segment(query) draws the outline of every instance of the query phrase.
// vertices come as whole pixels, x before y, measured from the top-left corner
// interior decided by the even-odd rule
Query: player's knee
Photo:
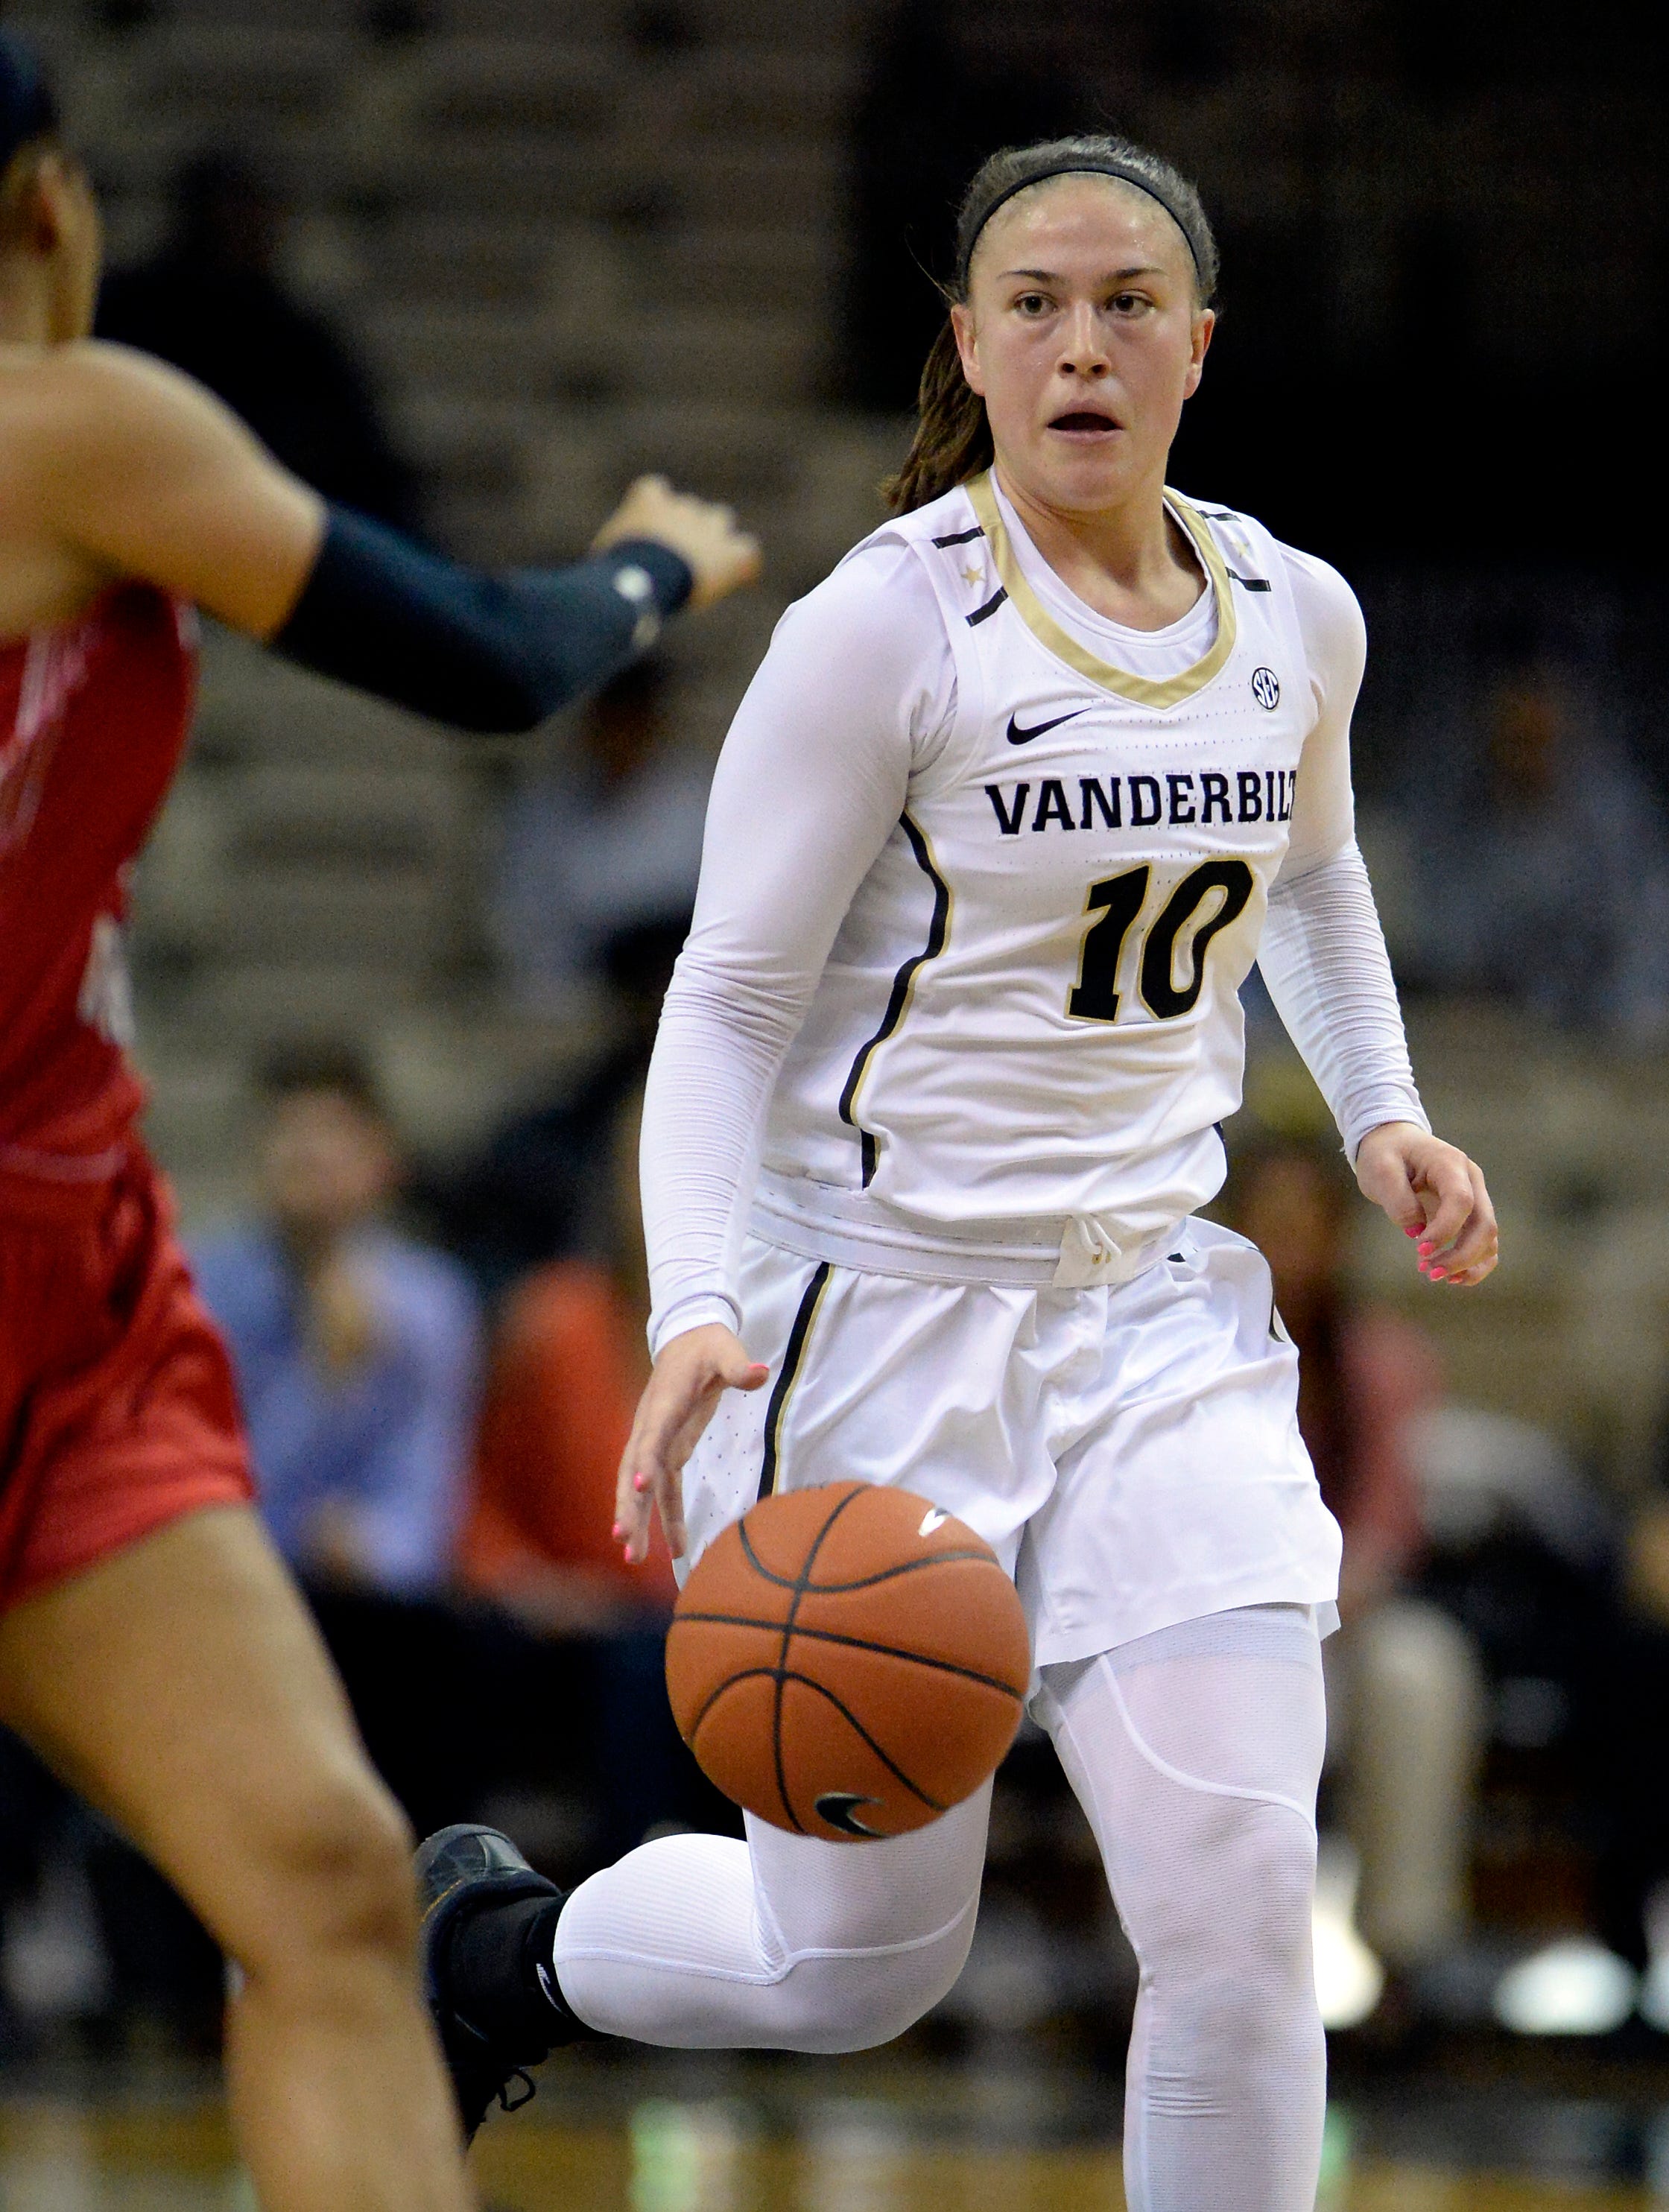
[[[797,2019],[792,2048],[831,2055],[877,2047],[902,2035],[950,1993],[966,1961],[976,1922],[972,1900],[968,1911],[929,1942],[911,1948],[799,1962],[789,1975]]]
[[[1169,1887],[1165,1911],[1142,1944],[1144,1961],[1165,1990],[1173,2009],[1185,2014],[1192,2033],[1210,2040],[1211,2047],[1252,2049],[1301,2025],[1314,2005],[1312,1937],[1315,1864],[1314,1834],[1298,1816],[1283,1807],[1264,1804],[1250,1808],[1230,1849],[1213,1856],[1209,1882]]]
[[[290,1972],[373,1954],[405,1960],[416,1947],[416,1901],[411,1856],[412,1837],[402,1813],[374,1774],[369,1769],[320,1780],[300,1794],[275,1818],[263,1857],[261,1927],[253,1934],[247,1957],[238,1946],[241,1962],[252,1971]]]

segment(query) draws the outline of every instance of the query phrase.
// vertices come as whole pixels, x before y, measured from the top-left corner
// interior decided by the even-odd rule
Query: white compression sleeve
[[[1296,781],[1289,850],[1270,899],[1258,963],[1274,1004],[1336,1119],[1350,1158],[1370,1128],[1395,1119],[1429,1127],[1414,1080],[1389,960],[1364,861],[1355,840],[1349,745],[1350,720],[1366,661],[1366,630],[1354,593],[1334,569],[1311,556],[1282,548],[1297,606],[1318,719],[1306,743]]]
[[[785,1833],[747,1815],[747,1843],[694,1833],[653,1840],[580,1884],[562,1910],[551,1961],[566,2002],[593,2028],[670,2047],[775,2048],[831,2053],[869,2047],[896,2037],[948,1991],[967,1957],[978,1899],[990,1794],[989,1784],[941,1819],[914,1832],[857,1846]]]
[[[1086,1662],[1047,1667],[1035,1706],[1095,1832],[1115,1900],[1140,1966],[1139,1996],[1126,2071],[1125,2184],[1130,2212],[1313,2212],[1325,2100],[1325,2050],[1313,1978],[1311,1933],[1315,1850],[1314,1805],[1326,1728],[1319,1644],[1305,1608],[1268,1607],[1231,1611],[1179,1624]]]
[[[1271,896],[1258,961],[1273,1003],[1334,1116],[1351,1160],[1365,1134],[1385,1121],[1404,1121],[1430,1127],[1413,1078],[1396,989],[1365,864],[1354,840],[1343,853],[1289,884],[1282,880]]]
[[[771,1085],[801,1022],[850,902],[904,811],[911,771],[954,710],[954,671],[929,582],[907,545],[883,544],[863,550],[785,615],[730,729],[713,781],[694,922],[664,1006],[647,1088],[641,1151],[643,1212],[653,1294],[652,1346],[706,1321],[739,1322],[733,1285]]]

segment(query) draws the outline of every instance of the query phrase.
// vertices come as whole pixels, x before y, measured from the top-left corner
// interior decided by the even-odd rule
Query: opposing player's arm
[[[64,349],[14,381],[9,398],[10,507],[23,528],[85,568],[89,582],[136,576],[174,592],[315,670],[459,726],[486,730],[523,730],[623,665],[685,602],[710,603],[758,574],[758,549],[727,509],[679,495],[658,477],[637,483],[586,559],[563,568],[491,574],[447,559],[365,518],[329,506],[272,459],[234,415],[190,379],[131,350],[91,343]]]
[[[1362,1191],[1417,1243],[1419,1269],[1430,1279],[1470,1288],[1483,1280],[1497,1263],[1497,1224],[1483,1172],[1462,1151],[1432,1133],[1415,1085],[1391,968],[1366,868],[1355,836],[1349,731],[1366,660],[1366,630],[1359,605],[1345,580],[1324,562],[1282,548],[1296,600],[1317,714],[1297,775],[1289,850],[1272,893],[1259,963],[1277,1010],[1337,1120]]]
[[[36,367],[7,411],[12,485],[20,523],[82,562],[99,580],[137,577],[192,600],[235,628],[264,639],[280,628],[302,589],[324,540],[326,502],[275,462],[240,421],[200,386],[158,362],[125,348],[89,343],[58,349]]]

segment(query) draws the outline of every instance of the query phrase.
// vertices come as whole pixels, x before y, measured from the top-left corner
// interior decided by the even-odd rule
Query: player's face
[[[952,311],[965,377],[985,401],[999,465],[1010,487],[1061,513],[1083,514],[1120,506],[1145,489],[1157,495],[1184,403],[1197,386],[1215,319],[1197,305],[1191,260],[1179,229],[1160,207],[1136,190],[1105,178],[1068,175],[1029,189],[996,212],[975,248],[967,304]]]

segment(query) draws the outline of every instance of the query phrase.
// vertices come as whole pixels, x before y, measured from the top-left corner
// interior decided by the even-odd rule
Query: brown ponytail
[[[966,385],[948,315],[926,359],[918,391],[918,420],[911,450],[900,471],[882,485],[883,495],[892,515],[911,512],[990,467],[995,452],[984,400]]]
[[[1209,306],[1217,279],[1217,250],[1207,216],[1192,185],[1165,158],[1121,137],[1084,135],[999,150],[981,165],[963,198],[957,223],[956,276],[944,289],[947,301],[965,300],[972,249],[985,222],[996,208],[1030,185],[1075,171],[1105,173],[1150,196],[1171,216],[1189,249],[1199,306]],[[890,514],[898,516],[923,506],[991,466],[995,451],[984,401],[965,384],[951,324],[947,318],[927,358],[918,391],[918,421],[909,453],[900,471],[880,487]]]

